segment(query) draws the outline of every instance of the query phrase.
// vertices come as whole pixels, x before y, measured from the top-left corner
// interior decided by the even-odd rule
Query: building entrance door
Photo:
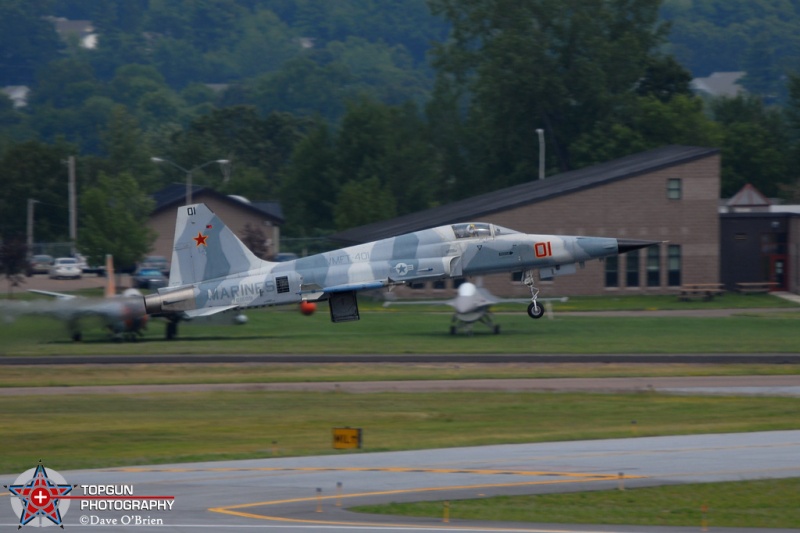
[[[778,284],[771,290],[779,291],[783,291],[787,290],[787,256],[784,254],[770,254],[770,272],[769,281],[776,283]]]

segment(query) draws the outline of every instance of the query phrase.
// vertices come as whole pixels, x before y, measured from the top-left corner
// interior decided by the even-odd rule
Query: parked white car
[[[62,257],[56,259],[49,272],[49,277],[55,279],[80,279],[82,276],[82,271],[79,263],[77,259],[70,257]]]

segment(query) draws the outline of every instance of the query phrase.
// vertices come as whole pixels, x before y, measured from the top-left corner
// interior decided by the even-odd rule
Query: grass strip
[[[59,469],[269,457],[279,455],[316,455],[333,453],[331,428],[341,426],[361,427],[364,432],[364,452],[468,446],[507,443],[546,442],[624,437],[797,429],[800,399],[761,397],[684,397],[648,393],[625,395],[521,393],[388,393],[351,394],[332,392],[267,392],[259,391],[49,396],[43,395],[0,397],[0,424],[9,442],[24,444],[6,447],[0,458],[0,472],[21,472],[41,459]]]
[[[179,341],[164,341],[162,324],[155,320],[139,343],[110,343],[107,334],[98,327],[85,330],[84,342],[73,343],[62,324],[38,317],[24,317],[12,326],[0,327],[0,355],[122,355],[148,353],[173,354],[275,353],[354,354],[392,353],[463,353],[467,354],[516,353],[793,353],[798,351],[797,332],[800,327],[800,313],[793,311],[782,313],[761,313],[751,310],[742,315],[721,318],[675,317],[632,317],[623,318],[556,316],[551,321],[546,318],[535,321],[520,313],[495,316],[503,331],[499,336],[476,324],[474,335],[449,335],[450,313],[363,312],[361,321],[334,325],[323,312],[305,318],[298,313],[272,310],[260,310],[249,313],[250,322],[242,327],[199,323],[181,325]]]
[[[654,487],[637,489],[526,496],[507,496],[449,502],[450,518],[457,519],[546,523],[605,524],[656,526],[710,527],[791,528],[800,528],[800,510],[797,503],[797,495],[800,491],[800,478]],[[366,513],[424,517],[442,517],[444,501],[423,502],[354,507],[349,510]]]

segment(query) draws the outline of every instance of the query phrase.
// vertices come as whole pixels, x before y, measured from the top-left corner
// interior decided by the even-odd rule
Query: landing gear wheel
[[[169,321],[166,326],[166,340],[172,340],[176,337],[177,333],[177,323],[174,321]]]
[[[544,308],[536,303],[537,302],[532,302],[528,307],[527,311],[529,316],[533,319],[538,319],[542,317],[544,313]]]
[[[544,313],[544,308],[537,304],[537,298],[539,291],[534,285],[535,283],[535,275],[533,270],[529,270],[524,272],[523,273],[523,283],[530,288],[531,296],[531,303],[528,307],[527,311],[529,316],[534,319],[537,319],[542,317]]]

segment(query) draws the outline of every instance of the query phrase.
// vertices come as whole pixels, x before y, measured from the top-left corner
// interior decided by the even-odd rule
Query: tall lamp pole
[[[28,254],[32,255],[33,241],[33,233],[34,211],[34,205],[40,201],[33,199],[29,198],[27,201],[27,246]]]
[[[545,152],[544,133],[544,129],[539,128],[535,130],[538,135],[539,143],[539,180],[544,179],[545,169]]]
[[[225,159],[211,160],[190,169],[186,169],[170,160],[158,157],[151,157],[151,161],[155,163],[167,163],[182,171],[186,174],[186,191],[185,196],[187,205],[192,203],[192,173],[211,164],[216,163],[222,165],[229,163],[229,160]]]

